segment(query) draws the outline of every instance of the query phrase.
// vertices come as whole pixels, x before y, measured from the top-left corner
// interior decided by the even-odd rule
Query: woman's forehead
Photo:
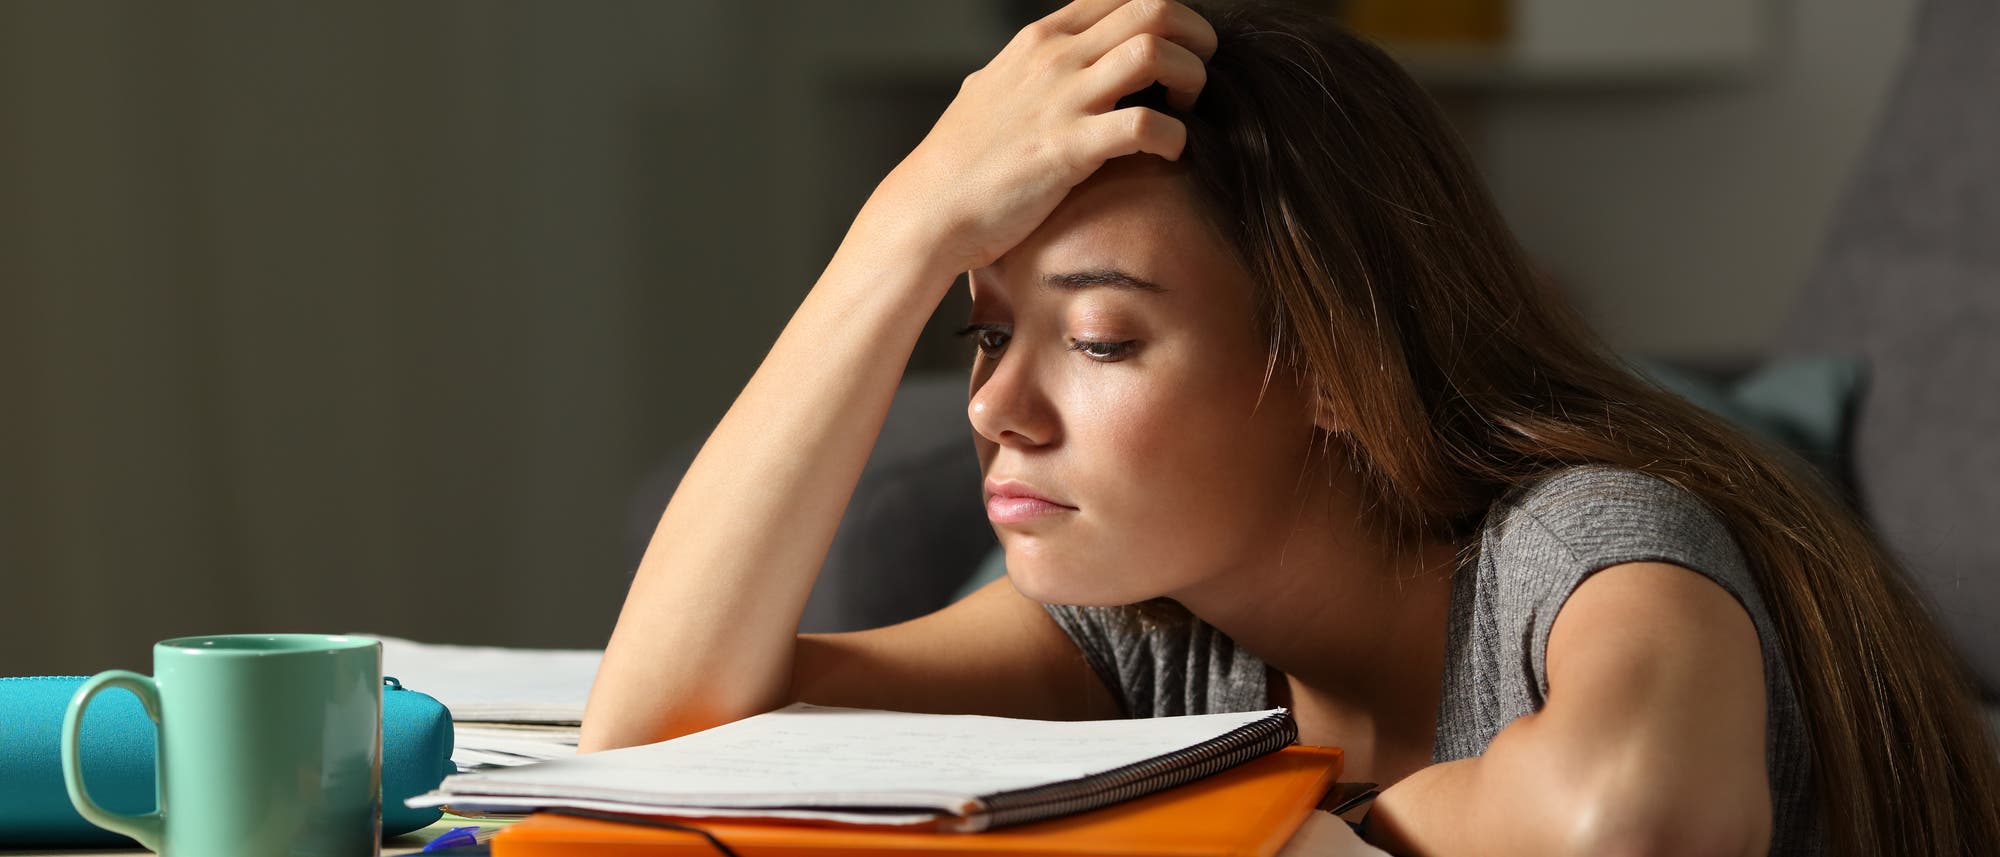
[[[1164,293],[1192,289],[1199,284],[1231,281],[1241,276],[1231,256],[1201,214],[1178,166],[1154,156],[1142,155],[1115,159],[1076,187],[1029,237],[989,266],[971,272],[970,280],[975,294],[988,289],[1012,295],[1025,287],[1039,290],[1049,279],[1074,281],[1081,275],[1125,275]]]

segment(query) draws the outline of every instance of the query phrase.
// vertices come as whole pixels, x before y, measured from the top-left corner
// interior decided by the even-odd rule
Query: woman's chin
[[[1141,594],[1126,593],[1105,585],[1104,580],[1081,580],[1060,570],[1050,570],[1031,563],[1018,568],[1010,561],[1007,573],[1013,588],[1023,596],[1038,603],[1080,606],[1121,606],[1154,598],[1159,593]]]
[[[1047,582],[1031,574],[1024,574],[1010,567],[1007,574],[1015,590],[1028,599],[1044,604],[1068,604],[1073,603],[1065,598],[1065,592],[1061,586],[1050,587]]]

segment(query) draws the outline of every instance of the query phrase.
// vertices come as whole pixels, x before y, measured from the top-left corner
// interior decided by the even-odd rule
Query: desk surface
[[[1313,812],[1299,831],[1277,857],[1389,857],[1385,853],[1368,846],[1352,833],[1347,824],[1329,813]],[[468,825],[495,826],[496,823],[447,818],[427,828],[387,840],[381,853],[385,856],[415,854],[432,838],[455,827]],[[138,849],[113,851],[0,851],[0,855],[17,855],[21,857],[109,857],[153,853]]]
[[[424,829],[384,840],[381,854],[385,856],[415,854],[431,839],[455,827],[477,825],[482,827],[497,826],[505,822],[485,822],[448,817]],[[152,854],[153,852],[135,848],[122,850],[64,850],[18,851],[0,850],[0,856],[9,855],[13,857],[105,857]]]

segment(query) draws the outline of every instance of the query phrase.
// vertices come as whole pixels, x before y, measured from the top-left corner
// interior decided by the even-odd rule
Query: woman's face
[[[988,512],[1006,552],[1009,576],[1022,594],[1047,603],[1113,605],[1167,596],[1240,567],[1277,560],[1307,492],[1326,480],[1306,472],[1315,430],[1311,398],[1282,370],[1265,382],[1267,345],[1258,334],[1251,283],[1197,212],[1193,198],[1168,162],[1150,155],[1116,158],[1071,193],[1034,234],[991,266],[972,271],[971,337],[977,344],[968,408],[983,471]],[[1007,495],[1036,493],[1058,506]]]

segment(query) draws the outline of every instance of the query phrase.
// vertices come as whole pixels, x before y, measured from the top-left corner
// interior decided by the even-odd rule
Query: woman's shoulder
[[[1545,514],[1600,502],[1644,502],[1673,504],[1702,503],[1694,493],[1661,476],[1638,469],[1616,465],[1592,463],[1566,466],[1546,472],[1517,484],[1502,495],[1495,506],[1510,513]]]
[[[1536,565],[1582,563],[1588,572],[1616,563],[1648,559],[1675,562],[1713,574],[1743,565],[1742,555],[1724,520],[1697,493],[1664,477],[1631,468],[1600,463],[1561,468],[1515,486],[1494,503],[1483,525],[1482,550],[1498,561],[1538,561]]]

